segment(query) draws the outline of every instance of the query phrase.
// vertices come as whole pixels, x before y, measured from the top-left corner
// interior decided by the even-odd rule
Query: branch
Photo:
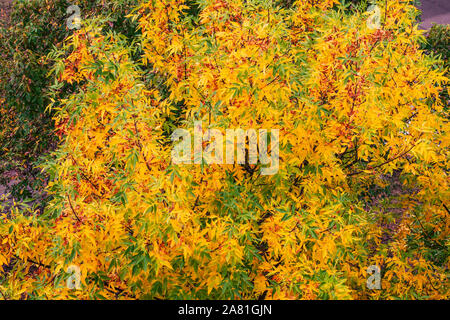
[[[196,208],[199,204],[199,199],[200,195],[199,193],[196,199],[193,207],[192,210],[195,210]],[[202,176],[200,181],[199,186],[202,184],[203,180],[203,176]]]
[[[81,167],[80,167],[75,159],[72,154],[68,155],[71,157],[74,162],[78,167],[81,177],[91,185],[94,189],[99,190],[100,190],[99,186],[93,182],[91,180],[83,171]],[[100,191],[101,196],[97,195],[99,194],[94,193],[94,195],[100,198],[104,195],[103,191]]]
[[[138,130],[137,125],[136,119],[134,119],[134,125],[136,133],[137,139],[137,145],[139,149],[141,154],[144,159],[145,164],[149,172],[152,173],[151,169],[149,165],[146,157],[143,151],[142,145],[140,139],[141,141],[140,135]]]

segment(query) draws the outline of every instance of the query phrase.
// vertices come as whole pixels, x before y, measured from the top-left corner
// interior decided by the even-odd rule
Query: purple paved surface
[[[421,27],[425,29],[429,29],[433,23],[442,24],[450,24],[450,0],[422,0],[421,6],[419,7],[422,11],[422,22]],[[0,0],[0,19],[4,19],[6,14],[8,14],[12,0]],[[5,186],[0,185],[0,197],[5,191]]]
[[[433,23],[440,24],[450,24],[450,0],[421,0],[422,4],[419,8],[422,10],[422,22],[421,27],[425,29],[429,29]]]

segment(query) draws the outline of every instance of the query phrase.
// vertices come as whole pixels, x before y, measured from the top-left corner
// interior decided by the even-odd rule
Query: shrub
[[[433,25],[429,31],[427,35],[427,41],[423,44],[423,48],[430,54],[440,57],[441,61],[436,65],[441,69],[445,70],[445,74],[448,78],[450,75],[450,27],[447,25]],[[442,102],[447,109],[448,112],[448,107],[450,103],[450,99],[448,89],[448,85],[444,85],[440,95]]]

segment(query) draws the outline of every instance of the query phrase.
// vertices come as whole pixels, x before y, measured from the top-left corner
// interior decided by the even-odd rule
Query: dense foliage
[[[266,0],[231,0],[211,1],[155,0],[141,2],[129,19],[139,25],[134,40],[97,19],[88,20],[49,56],[54,62],[50,104],[60,145],[45,162],[46,171],[51,175],[48,190],[54,197],[42,215],[16,210],[0,217],[0,293],[6,298],[71,298],[318,299],[407,299],[448,298],[449,239],[448,208],[448,111],[439,95],[447,81],[444,66],[420,47],[423,37],[416,24],[417,9],[405,1],[378,1],[383,14],[380,29],[368,29],[364,10],[348,11],[335,0],[297,1],[287,6],[277,6]],[[178,127],[194,132],[194,121],[202,119],[204,128],[280,129],[279,171],[274,175],[260,175],[262,164],[180,165],[172,164],[170,134]],[[371,290],[366,287],[367,267],[378,264],[382,271],[382,290]],[[66,286],[69,265],[80,266],[81,290],[71,290]]]

